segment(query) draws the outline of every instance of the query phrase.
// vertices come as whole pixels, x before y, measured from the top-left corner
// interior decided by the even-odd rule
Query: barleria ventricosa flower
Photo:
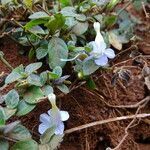
[[[91,53],[90,54],[94,59],[95,63],[100,66],[104,66],[108,64],[108,58],[111,59],[113,59],[115,56],[114,50],[110,49],[112,48],[107,48],[107,46],[102,35],[100,31],[100,24],[99,22],[95,22],[94,24],[94,28],[96,32],[96,36],[95,41],[90,42],[91,46],[92,44],[93,49]]]
[[[63,121],[65,121],[69,119],[69,113],[66,111],[60,111],[56,104],[56,98],[55,94],[51,93],[53,94],[49,94],[48,97],[49,100],[52,106],[52,108],[46,113],[41,114],[40,116],[40,120],[41,124],[39,126],[38,130],[40,134],[43,134],[47,129],[52,127],[54,126],[56,127],[55,132],[56,135],[62,135],[64,132],[64,125]]]

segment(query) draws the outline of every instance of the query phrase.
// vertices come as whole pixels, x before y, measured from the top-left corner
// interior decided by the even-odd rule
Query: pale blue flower
[[[52,109],[51,109],[46,113],[41,114],[40,116],[40,120],[41,124],[39,126],[38,130],[40,134],[43,134],[47,129],[52,127],[54,126],[56,127],[55,132],[56,135],[62,135],[64,132],[64,125],[63,121],[65,121],[69,119],[69,115],[67,111],[60,111],[58,107],[56,105],[56,96],[54,94],[50,94],[49,96],[48,94],[48,97],[52,105]]]
[[[93,57],[96,64],[100,66],[104,66],[108,64],[108,58],[111,59],[113,59],[115,56],[114,50],[110,48],[108,48],[107,49],[106,44],[104,40],[102,34],[101,36],[100,28],[100,24],[99,22],[95,22],[94,24],[94,28],[96,32],[96,36],[95,41],[90,42],[90,45],[92,45],[93,49],[91,53],[90,52],[90,56],[92,56]]]

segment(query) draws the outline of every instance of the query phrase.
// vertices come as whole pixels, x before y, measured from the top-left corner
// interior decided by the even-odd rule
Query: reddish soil
[[[136,32],[142,40],[138,42],[138,51],[143,55],[138,57],[137,56],[129,57],[134,48],[131,48],[123,52],[121,52],[111,64],[114,68],[110,71],[98,71],[93,77],[96,82],[97,90],[92,91],[88,90],[85,85],[58,99],[58,103],[62,102],[63,104],[61,109],[66,110],[70,113],[70,119],[65,123],[66,129],[68,129],[92,122],[125,115],[135,114],[136,109],[116,108],[111,107],[110,105],[116,106],[121,105],[128,105],[135,104],[143,99],[150,94],[147,88],[144,83],[144,79],[142,75],[142,70],[145,62],[150,67],[150,44],[148,32],[150,28],[149,24],[149,20],[146,20],[144,15],[141,12],[140,17],[143,21],[142,25],[136,27]],[[120,141],[123,137],[125,133],[125,128],[127,127],[131,120],[124,121],[116,122],[96,126],[86,129],[69,134],[65,135],[64,140],[61,146],[60,145],[60,150],[104,150],[108,147],[113,147],[117,146]],[[150,150],[150,117],[145,119],[141,119],[136,122],[133,127],[129,129],[129,134],[128,136],[120,148],[120,150]],[[0,39],[0,43],[3,43],[0,48],[4,53],[6,58],[10,64],[14,67],[20,64],[24,64],[25,65],[29,63],[28,58],[21,55],[17,52],[20,48],[18,45],[7,39]],[[49,109],[49,103],[46,101],[41,104],[35,108],[35,110],[26,116],[19,118],[22,122],[32,133],[34,138],[38,140],[39,136],[37,132],[37,128],[39,123],[39,115]],[[115,74],[115,70],[120,67],[124,67],[130,71],[130,79],[127,83],[120,79],[117,79],[114,87],[111,83],[112,78]],[[140,113],[150,113],[150,104],[148,104],[140,110]],[[1,71],[3,71],[7,74],[9,71],[5,65],[1,61],[0,63]],[[137,15],[136,11],[132,12],[132,13]],[[143,30],[141,30],[143,26]]]

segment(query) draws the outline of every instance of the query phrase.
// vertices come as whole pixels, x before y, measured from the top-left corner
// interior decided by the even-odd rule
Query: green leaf
[[[88,88],[92,90],[96,89],[96,85],[93,79],[92,78],[88,78],[87,83]]]
[[[41,18],[42,19],[37,19],[29,21],[25,26],[24,26],[26,30],[28,30],[34,27],[35,26],[43,24],[44,24],[49,20],[45,19]]]
[[[27,81],[28,83],[32,85],[39,86],[41,87],[42,85],[40,76],[39,76],[35,74],[32,74],[28,76]]]
[[[18,105],[17,111],[16,115],[19,116],[23,116],[27,114],[33,110],[36,106],[37,105],[32,105],[27,103],[23,100],[21,100]]]
[[[42,62],[39,62],[30,64],[25,68],[25,72],[29,74],[30,74],[34,72],[39,69],[42,65]]]
[[[76,17],[77,20],[83,22],[85,22],[87,18],[84,14],[77,14]]]
[[[9,150],[9,145],[8,141],[0,139],[0,150]]]
[[[28,30],[35,34],[46,34],[44,30],[39,26],[35,26],[30,29]]]
[[[78,21],[73,17],[67,17],[66,20],[65,25],[67,25],[68,29],[70,29],[78,23]]]
[[[64,8],[65,7],[71,5],[71,0],[60,0],[60,1]]]
[[[47,71],[45,71],[41,73],[40,76],[40,80],[42,85],[44,85],[46,83],[48,78]]]
[[[89,60],[83,63],[83,69],[82,67],[83,71],[83,73],[86,77],[86,75],[90,75],[96,71],[99,67],[99,66],[95,64],[94,60]]]
[[[39,102],[39,98],[40,99],[44,97],[44,94],[40,88],[41,87],[31,86],[31,88],[30,86],[24,95],[23,99],[28,103],[30,104],[34,104]]]
[[[40,140],[41,144],[48,144],[49,143],[51,139],[54,134],[56,127],[54,127],[56,126],[52,127],[46,130],[44,134],[42,136],[41,134]]]
[[[22,79],[22,75],[16,72],[13,72],[11,73],[7,76],[5,80],[5,84],[9,84],[14,82],[20,79],[21,77]]]
[[[5,134],[3,135],[7,135],[6,136],[10,134],[20,123],[20,121],[16,121],[11,123],[6,125],[3,133]]]
[[[49,85],[44,85],[46,86],[42,87],[42,90],[45,96],[47,96],[52,93],[54,92],[52,87]]]
[[[61,12],[63,15],[63,16],[70,17],[75,17],[77,13],[76,12],[76,11],[74,7],[66,7],[62,9]]]
[[[48,72],[49,78],[49,79],[54,80],[59,78],[59,75],[56,74],[52,72]]]
[[[77,24],[72,28],[72,32],[76,34],[76,35],[80,35],[84,34],[87,30],[89,25],[88,22],[78,22],[78,24]]]
[[[46,19],[44,18],[48,19],[51,17],[46,13],[42,11],[37,11],[39,12],[36,12],[29,16],[29,19]]]
[[[51,140],[49,144],[48,145],[50,146],[50,150],[54,150],[58,148],[59,147],[61,142],[63,141],[63,136],[65,135],[54,135]]]
[[[112,9],[121,1],[119,0],[110,0],[109,4],[107,5],[107,9],[111,10]]]
[[[59,38],[53,37],[50,41],[48,45],[49,62],[49,65],[52,69],[56,67],[56,66],[65,67],[63,66],[67,63],[60,60],[62,59],[67,59],[68,57],[68,49],[66,44],[63,40]]]
[[[7,106],[8,107],[13,109],[13,108],[17,107],[19,100],[19,96],[17,92],[13,89],[14,90],[9,91],[7,95],[5,97],[5,102]]]
[[[31,135],[29,131],[23,126],[19,124],[7,135],[9,138],[10,138],[18,140],[24,140],[32,138],[31,137]]]
[[[117,19],[117,16],[113,15],[109,15],[111,16],[106,16],[104,19],[105,24],[108,28],[108,26],[112,26],[116,23]]]
[[[4,109],[5,115],[5,120],[7,120],[11,117],[16,113],[16,109],[13,109],[5,107]]]
[[[11,149],[12,150],[38,150],[38,146],[37,142],[31,139],[30,140],[20,141],[18,142],[14,145],[13,146]]]
[[[54,34],[56,31],[61,29],[65,24],[65,19],[63,15],[61,14],[56,14],[50,19],[52,20],[48,20],[50,21],[44,25],[49,29],[50,29],[51,34]]]
[[[28,57],[30,61],[34,58],[35,55],[35,51],[32,47],[29,52]]]
[[[32,8],[33,4],[33,0],[23,0],[23,2],[26,6],[28,8]]]
[[[20,65],[13,70],[13,72],[16,72],[20,74],[24,73],[24,66],[22,64]]]
[[[0,106],[0,126],[6,125],[5,124],[5,113],[3,107]]]
[[[57,88],[62,92],[66,94],[70,93],[69,92],[69,88],[64,84],[60,85],[58,85]]]
[[[56,66],[53,70],[53,73],[58,75],[60,78],[62,75],[62,68],[60,66]]]
[[[43,43],[45,44],[41,44],[40,47],[39,46],[36,50],[36,56],[38,60],[44,58],[48,53],[48,43],[44,41]]]

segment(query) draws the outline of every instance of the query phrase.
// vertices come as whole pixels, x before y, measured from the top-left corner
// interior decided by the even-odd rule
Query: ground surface
[[[70,118],[65,125],[67,130],[68,129],[84,124],[99,120],[102,120],[114,117],[126,115],[135,114],[137,108],[133,109],[121,108],[112,107],[112,106],[125,105],[132,105],[137,103],[146,97],[150,94],[144,82],[144,78],[142,72],[145,62],[149,67],[150,65],[150,20],[145,18],[144,12],[138,12],[132,11],[133,15],[139,16],[143,23],[136,27],[136,34],[142,39],[136,44],[138,47],[135,46],[135,43],[130,43],[130,45],[124,47],[123,49],[116,58],[111,64],[113,69],[110,71],[98,71],[93,77],[96,82],[97,90],[91,91],[87,89],[84,85],[73,91],[69,94],[65,96],[58,99],[61,107],[61,102],[63,102],[62,109],[67,110],[70,114]],[[107,124],[96,126],[86,129],[69,134],[64,137],[64,141],[61,146],[59,150],[103,150],[109,147],[113,147],[117,146],[120,141],[123,137],[125,133],[125,128],[127,127],[131,120],[127,120],[125,121],[115,122]],[[128,136],[120,148],[120,150],[150,150],[150,118],[146,118],[136,122],[133,127],[129,130],[129,134]],[[21,55],[17,52],[23,48],[16,44],[12,41],[7,38],[3,39],[0,39],[0,48],[4,53],[6,58],[13,67],[17,66],[20,64],[25,64],[25,65],[29,63],[27,57]],[[19,118],[26,127],[30,129],[35,139],[38,139],[37,129],[39,122],[39,115],[49,109],[49,102],[45,102],[40,104],[32,113],[25,117]],[[128,73],[130,77],[128,83],[124,81],[119,79],[112,85],[112,79],[115,75],[115,71],[121,67],[124,69],[129,71]],[[150,113],[150,104],[148,104],[139,111],[145,113]],[[9,73],[9,69],[1,62],[0,63],[1,70],[6,74]],[[130,6],[127,10],[132,10]],[[9,89],[6,89],[2,92],[5,92]],[[140,52],[142,55],[138,56]],[[135,53],[136,50],[139,53]]]

